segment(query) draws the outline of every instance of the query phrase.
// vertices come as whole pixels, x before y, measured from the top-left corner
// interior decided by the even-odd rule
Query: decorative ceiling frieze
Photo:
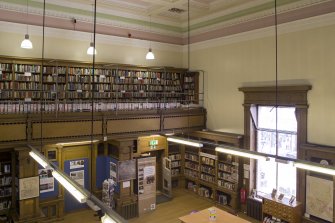
[[[131,33],[131,38],[148,40],[182,45],[187,43],[187,33],[190,29],[192,42],[197,42],[273,25],[274,5],[274,0],[205,0],[191,0],[190,13],[191,17],[190,28],[187,23],[187,0],[99,0],[97,7],[97,33],[101,34],[128,37]],[[74,0],[70,1],[60,0],[55,0],[46,2],[46,26],[56,28],[89,32],[93,31],[92,18],[92,0]],[[333,0],[278,0],[278,14],[279,22],[283,23],[314,16],[335,12],[335,4]],[[0,20],[4,21],[35,25],[42,25],[43,5],[43,0],[29,0],[29,15],[27,16],[26,0],[1,0],[0,5]],[[153,16],[150,24],[149,15]],[[171,17],[171,13],[178,14]],[[76,19],[76,23],[74,24],[72,19]]]

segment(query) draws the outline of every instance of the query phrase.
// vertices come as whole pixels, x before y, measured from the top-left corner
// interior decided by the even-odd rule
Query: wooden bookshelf
[[[238,192],[242,185],[241,182],[241,161],[238,157],[219,153],[215,151],[215,147],[209,144],[205,144],[203,148],[198,148],[185,146],[185,151],[183,159],[184,167],[185,188],[200,196],[210,200],[229,212],[238,212],[240,206]],[[214,143],[225,144],[242,148],[243,146],[242,141],[244,136],[236,134],[205,131],[198,131],[190,134],[191,138],[205,142]]]
[[[150,67],[130,66],[116,64],[112,66],[102,63],[97,63],[94,72],[90,63],[70,61],[60,61],[52,60],[53,62],[43,61],[36,59],[12,58],[0,57],[0,104],[7,106],[15,107],[14,102],[20,104],[28,104],[27,109],[15,109],[17,108],[4,109],[0,108],[0,113],[18,112],[29,113],[40,111],[38,108],[29,108],[36,102],[40,102],[41,98],[48,105],[45,109],[49,112],[56,111],[64,111],[69,106],[77,103],[84,104],[94,98],[96,102],[113,103],[119,103],[109,109],[123,108],[127,110],[148,109],[157,108],[161,109],[181,107],[186,104],[197,103],[198,86],[199,82],[198,73],[187,73],[185,69],[173,68],[162,68],[158,69]]]
[[[14,171],[15,165],[14,167],[12,152],[8,151],[4,152],[1,152],[0,155],[0,215],[9,215],[10,211],[15,205],[15,178]]]

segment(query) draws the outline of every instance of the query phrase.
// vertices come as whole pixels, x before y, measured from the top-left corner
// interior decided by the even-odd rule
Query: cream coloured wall
[[[274,85],[275,75],[275,48],[274,31],[273,27],[197,44],[191,45],[191,69],[201,69],[206,71],[205,86],[205,104],[208,114],[207,125],[209,129],[239,133],[243,133],[243,93],[238,91],[239,86],[255,86]],[[313,18],[279,26],[278,57],[279,83],[287,85],[298,84],[312,84],[312,89],[308,94],[308,101],[310,106],[308,112],[308,142],[335,146],[335,40],[335,25],[328,23],[329,18]],[[184,53],[184,63],[187,67],[187,58]]]
[[[158,43],[152,43],[152,47],[157,60],[146,60],[145,57],[149,47],[149,41],[137,40],[129,38],[113,37],[101,35],[97,35],[96,40],[96,46],[98,53],[96,57],[96,62],[104,62],[139,65],[152,66],[165,66],[182,67],[182,58],[181,47],[177,45]],[[72,60],[85,61],[92,61],[92,57],[87,55],[86,51],[89,46],[91,35],[87,33],[75,31],[50,28],[45,28],[45,58]],[[0,55],[23,57],[41,58],[42,46],[42,27],[29,26],[30,39],[33,43],[34,48],[30,50],[20,48],[20,45],[26,31],[25,26],[19,24],[0,22]]]

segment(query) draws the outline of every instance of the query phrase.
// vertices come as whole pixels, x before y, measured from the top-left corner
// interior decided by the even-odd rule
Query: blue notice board
[[[83,185],[85,189],[89,190],[90,186],[89,181],[90,183],[89,174],[89,159],[87,158],[79,158],[81,159],[69,160],[64,161],[64,172],[69,175],[69,177],[73,179],[78,183],[81,185]],[[86,208],[87,206],[86,204],[82,204],[67,191],[64,189],[65,192],[64,201],[65,202],[64,207],[65,212],[69,212],[80,209]]]

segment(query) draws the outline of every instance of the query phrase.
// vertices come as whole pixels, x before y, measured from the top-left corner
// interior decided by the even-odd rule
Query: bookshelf
[[[43,67],[42,76],[42,83],[43,98],[47,100],[63,100],[67,97],[65,96],[66,86],[66,79],[67,67],[65,66],[45,66]]]
[[[243,137],[241,135],[221,132],[201,131],[190,133],[189,137],[204,142],[209,142],[202,148],[197,148],[185,146],[184,159],[184,166],[185,188],[204,198],[209,200],[227,211],[236,213],[240,207],[239,200],[239,194],[238,192],[241,187],[241,178],[240,178],[242,170],[240,164],[241,160],[236,156],[228,155],[216,152],[215,147],[209,144],[224,144],[242,148]]]
[[[6,215],[10,212],[9,211],[14,205],[13,201],[14,201],[13,195],[14,193],[14,184],[15,182],[13,173],[14,171],[12,156],[11,152],[1,152],[0,155],[0,215]]]
[[[40,100],[43,99],[45,111],[50,112],[60,112],[89,111],[93,109],[90,102],[92,95],[97,103],[94,107],[101,111],[126,110],[169,109],[182,108],[185,104],[198,103],[196,99],[198,92],[198,73],[187,73],[185,69],[173,68],[159,68],[125,65],[97,63],[94,72],[90,63],[86,63],[73,61],[61,61],[53,60],[44,62],[42,68],[42,61],[38,59],[8,58],[4,57],[0,59],[0,84],[1,88],[0,97],[0,113],[34,113],[40,111]]]

